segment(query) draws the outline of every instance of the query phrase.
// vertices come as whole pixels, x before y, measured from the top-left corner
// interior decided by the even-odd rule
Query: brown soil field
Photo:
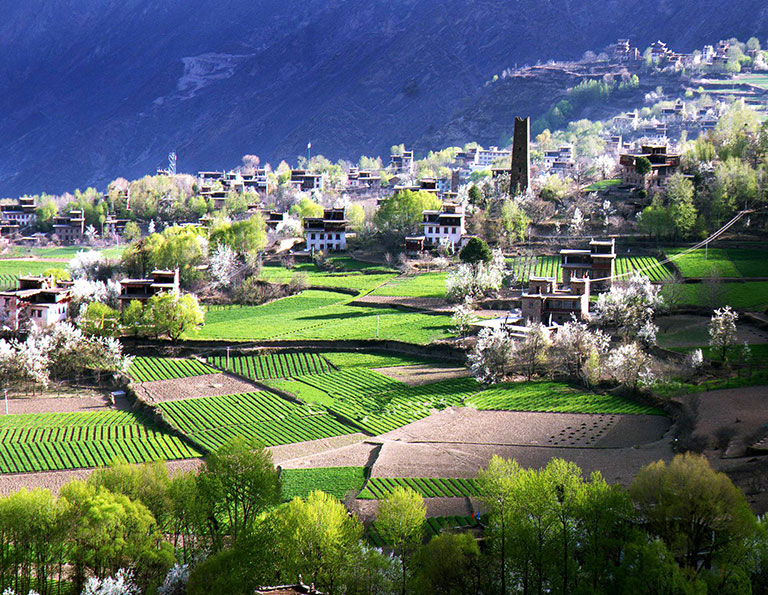
[[[700,393],[678,398],[682,401],[689,401],[693,400],[697,401],[698,417],[695,432],[713,437],[718,429],[724,426],[730,426],[736,430],[736,436],[744,439],[754,434],[756,430],[768,423],[768,385],[735,389],[727,389]]]
[[[130,404],[126,397],[116,399],[115,407],[110,406],[107,399],[107,395],[94,392],[84,396],[65,396],[55,397],[51,396],[33,397],[17,397],[8,399],[8,415],[42,413],[87,412],[104,411],[113,409],[130,410]],[[5,413],[4,404],[0,399],[0,412]]]
[[[320,455],[332,451],[336,453],[342,452],[341,456],[337,456],[338,461],[332,466],[357,466],[353,464],[348,464],[344,462],[343,451],[348,447],[360,443],[368,437],[361,433],[352,434],[291,444],[269,447],[275,465],[283,465],[287,467],[291,467],[290,461],[300,458],[304,460],[315,455]]]
[[[373,440],[370,439],[320,453],[314,453],[285,460],[280,464],[285,468],[304,468],[327,467],[358,466],[366,466],[370,463],[380,445]]]
[[[432,365],[422,364],[423,365],[402,366],[375,368],[376,371],[395,380],[414,386],[455,378],[465,377],[469,375],[469,370],[464,367],[436,367]]]
[[[673,315],[659,318],[657,322],[660,330],[659,336],[660,342],[664,347],[686,347],[706,345],[708,341],[708,326],[711,318],[705,316],[689,315]],[[747,342],[751,344],[760,344],[768,342],[768,333],[746,323],[740,322],[737,326],[737,343]],[[672,333],[676,336],[665,339],[665,333]],[[685,335],[690,334],[690,339]]]
[[[254,384],[225,373],[217,373],[177,379],[172,379],[141,383],[138,387],[137,393],[146,397],[149,403],[198,397],[215,396],[252,392],[262,390]]]

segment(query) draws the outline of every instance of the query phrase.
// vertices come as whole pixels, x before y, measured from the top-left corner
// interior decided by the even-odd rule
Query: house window
[[[340,240],[341,239],[341,235],[340,234],[336,234],[336,240]]]

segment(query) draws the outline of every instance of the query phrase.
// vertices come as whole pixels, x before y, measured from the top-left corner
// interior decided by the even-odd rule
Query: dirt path
[[[109,404],[106,395],[96,393],[87,396],[35,397],[17,397],[8,399],[8,415],[46,413],[89,412],[106,411],[115,409],[124,410],[130,410],[130,404],[127,398],[117,398],[114,407]],[[5,414],[5,404],[0,400],[0,413]]]
[[[400,366],[377,368],[374,370],[395,380],[406,383],[411,386],[416,386],[454,378],[465,377],[469,375],[469,370],[464,367],[437,367],[433,365],[425,364],[422,365]]]

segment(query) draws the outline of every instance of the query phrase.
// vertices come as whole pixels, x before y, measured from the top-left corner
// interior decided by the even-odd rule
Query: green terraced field
[[[330,468],[282,469],[280,475],[282,483],[283,495],[284,500],[288,501],[296,497],[305,498],[314,490],[320,490],[341,500],[351,491],[356,495],[362,489],[366,476],[366,467],[332,467]]]
[[[726,249],[710,248],[706,251],[702,249],[698,249],[687,254],[682,254],[685,249],[681,248],[665,249],[666,255],[670,256],[684,278],[706,278],[718,273],[721,277],[741,277],[740,273],[728,256]]]
[[[399,297],[440,298],[445,298],[446,294],[446,281],[447,273],[441,272],[434,273],[426,273],[413,276],[403,276],[397,277],[372,292],[372,295]]]
[[[232,438],[256,439],[266,447],[355,433],[355,429],[339,422],[322,407],[296,404],[269,392],[254,392],[232,395],[205,397],[165,402],[158,405],[170,423],[193,440],[208,449],[214,450]]]
[[[709,307],[718,307],[727,304],[736,309],[754,311],[765,311],[768,307],[768,282],[762,281],[754,281],[750,282],[723,282],[721,287],[723,294],[719,304],[713,304],[709,287],[704,283],[693,283],[681,285],[679,289],[682,295],[679,296],[678,302],[683,305],[689,305]],[[664,289],[661,294],[664,295]]]
[[[473,378],[459,378],[416,386],[410,386],[368,369],[353,369],[333,372],[320,376],[306,376],[295,379],[328,395],[328,399],[323,399],[322,404],[338,415],[350,420],[361,429],[375,435],[385,433],[427,416],[434,410],[441,410],[449,406],[461,406],[463,401],[478,390],[478,384]],[[301,395],[311,399],[312,395]]]
[[[289,283],[294,276],[298,274],[306,275],[306,280],[310,287],[325,287],[354,289],[362,292],[370,290],[396,277],[395,273],[382,272],[382,268],[372,269],[379,272],[369,274],[364,272],[366,268],[360,268],[356,270],[345,272],[330,272],[319,269],[313,264],[300,264],[291,269],[286,269],[278,265],[266,265],[261,269],[260,278],[273,283]]]
[[[428,538],[441,534],[445,530],[451,531],[464,530],[479,526],[479,520],[470,516],[448,516],[444,517],[429,517],[426,519],[425,530]],[[368,531],[367,535],[370,542],[376,547],[383,547],[389,545],[382,536],[379,529],[378,523],[374,521]]]
[[[562,281],[561,259],[559,255],[555,256],[551,256],[528,257],[516,257],[507,259],[507,265],[513,275],[517,278],[518,282],[527,283],[531,276],[556,277],[558,282]]]
[[[473,497],[478,495],[477,481],[473,479],[457,478],[389,478],[371,477],[358,496],[359,499],[384,499],[398,486],[412,489],[425,498],[438,497],[450,498],[457,497]]]
[[[104,412],[24,414],[0,417],[0,473],[13,473],[58,470],[104,466],[118,460],[134,463],[197,457],[201,454],[176,437],[163,432],[152,425],[148,418],[132,412],[112,411]]]
[[[450,316],[403,312],[393,309],[350,306],[351,297],[340,293],[315,290],[307,290],[296,296],[281,299],[261,306],[212,308],[207,314],[206,324],[191,338],[199,340],[225,340],[264,341],[285,339],[312,340],[364,340],[377,338],[377,326],[379,339],[396,340],[425,345],[438,338],[444,338],[452,335]]]
[[[154,357],[135,357],[129,370],[128,374],[135,382],[146,382],[189,377],[215,373],[219,371],[193,359],[181,359]]]
[[[481,410],[534,411],[549,412],[576,413],[653,414],[663,415],[663,412],[652,407],[633,402],[623,398],[609,395],[599,395],[581,390],[562,383],[542,381],[544,382],[504,383],[476,394],[467,400],[466,405]]]
[[[257,380],[269,379],[288,378],[301,375],[325,373],[331,369],[327,361],[320,355],[313,353],[277,353],[260,356],[229,356],[229,367],[227,367],[227,355],[207,357],[208,363],[219,368],[228,370],[245,377]]]
[[[637,272],[654,282],[660,282],[672,279],[672,275],[669,269],[662,265],[657,257],[650,256],[617,256],[615,271],[617,278],[625,280],[629,278],[636,272]]]
[[[30,275],[39,275],[51,268],[64,268],[67,264],[48,261],[34,260],[0,260],[0,288],[5,289],[15,289],[17,286],[17,280],[19,276]]]
[[[402,366],[414,365],[426,363],[435,363],[428,360],[406,355],[365,352],[329,352],[323,354],[324,358],[339,369],[360,368],[372,368]]]

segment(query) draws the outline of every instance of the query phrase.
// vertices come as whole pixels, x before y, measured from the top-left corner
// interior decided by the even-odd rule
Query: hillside
[[[723,37],[768,36],[768,7],[755,0],[738,0],[726,11],[714,0],[638,4],[627,0],[567,2],[422,0],[395,0],[382,4],[350,0],[260,1],[228,0],[211,4],[201,0],[32,0],[7,7],[0,29],[0,77],[5,92],[0,97],[0,196],[42,191],[59,192],[87,185],[103,186],[116,176],[137,177],[163,164],[167,151],[176,149],[181,171],[234,166],[246,152],[272,162],[302,154],[310,138],[314,150],[335,159],[363,154],[384,154],[396,142],[416,143],[420,149],[478,138],[496,141],[506,133],[495,108],[509,104],[509,112],[544,110],[551,104],[552,90],[530,91],[525,101],[515,101],[515,85],[497,86],[491,95],[482,83],[505,68],[518,64],[579,57],[585,50],[601,48],[618,37],[630,37],[641,47],[661,37],[683,51]]]

